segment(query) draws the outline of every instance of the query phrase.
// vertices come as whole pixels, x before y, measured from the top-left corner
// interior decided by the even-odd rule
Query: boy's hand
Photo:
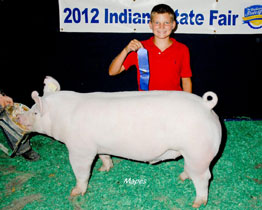
[[[128,53],[132,51],[136,51],[141,48],[143,48],[143,46],[141,42],[135,39],[131,41],[130,42],[125,48],[126,52]]]
[[[141,42],[135,39],[131,41],[130,42],[121,52],[112,62],[109,67],[109,75],[113,76],[118,74],[125,70],[125,66],[124,68],[123,63],[126,57],[129,53],[129,52],[133,51],[137,51],[138,49],[143,48],[143,46]]]
[[[8,97],[9,96],[4,96],[0,94],[0,106],[2,107],[6,107],[8,105],[13,105],[13,101],[12,98]]]

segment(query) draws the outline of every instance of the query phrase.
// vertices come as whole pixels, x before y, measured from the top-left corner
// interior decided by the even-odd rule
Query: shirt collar
[[[160,49],[155,45],[153,41],[154,37],[152,37],[149,39],[149,43],[150,47],[151,47],[157,50],[158,51],[160,51]],[[175,46],[177,41],[175,40],[177,39],[175,39],[171,37],[170,36],[170,40],[172,40],[172,42],[173,42],[171,46],[166,49],[165,51],[169,49],[174,47]]]

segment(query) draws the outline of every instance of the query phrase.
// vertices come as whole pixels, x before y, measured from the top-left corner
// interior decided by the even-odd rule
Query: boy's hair
[[[165,4],[159,4],[155,6],[154,6],[152,10],[151,11],[151,16],[150,18],[152,22],[153,15],[156,13],[160,14],[167,13],[171,16],[172,21],[175,21],[176,20],[176,16],[173,9],[169,6]]]

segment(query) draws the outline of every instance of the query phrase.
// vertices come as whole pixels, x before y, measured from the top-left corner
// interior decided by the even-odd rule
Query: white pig
[[[212,109],[216,104],[218,99],[214,92],[206,92],[203,97],[181,91],[170,91],[126,92],[104,93],[100,92],[90,93],[80,93],[69,91],[60,91],[59,83],[49,76],[45,80],[44,96],[40,97],[36,91],[32,92],[32,97],[36,104],[29,111],[19,117],[19,122],[25,126],[31,131],[48,135],[66,144],[69,151],[69,157],[76,179],[76,185],[70,195],[85,194],[90,174],[90,168],[96,155],[99,154],[103,164],[100,170],[109,170],[113,165],[109,155],[140,161],[155,163],[163,160],[174,159],[182,155],[184,159],[184,170],[180,175],[181,180],[191,178],[197,192],[193,207],[198,207],[202,204],[206,205],[208,197],[208,184],[211,176],[209,166],[219,150],[221,139],[221,126],[218,118]]]

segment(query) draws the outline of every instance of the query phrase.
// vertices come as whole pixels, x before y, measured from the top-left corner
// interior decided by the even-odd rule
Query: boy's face
[[[154,33],[155,37],[162,39],[169,37],[173,30],[175,29],[176,23],[177,22],[173,21],[170,15],[171,14],[165,13],[161,14],[157,13],[153,13],[152,16],[152,21],[150,21],[149,26],[153,33]]]

